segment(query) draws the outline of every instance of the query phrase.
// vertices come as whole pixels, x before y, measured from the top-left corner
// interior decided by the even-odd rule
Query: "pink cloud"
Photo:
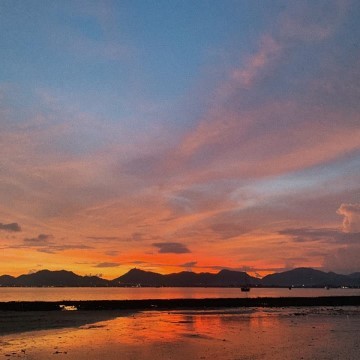
[[[254,81],[260,77],[263,71],[271,65],[281,53],[282,47],[273,37],[268,35],[264,36],[261,42],[259,50],[247,60],[245,66],[232,71],[232,76],[231,76],[235,83],[234,85],[242,86],[247,88],[253,85]]]
[[[360,204],[347,204],[343,203],[337,211],[338,214],[344,216],[343,223],[343,231],[352,233],[355,232],[360,232]]]
[[[302,79],[293,79],[303,86],[302,92],[287,100],[272,100],[270,95],[265,101],[261,99],[250,106],[244,99],[252,96],[254,100],[260,96],[265,77],[276,83],[275,73],[288,61],[294,46],[299,47],[310,41],[322,41],[331,36],[341,24],[347,11],[347,2],[335,1],[330,4],[296,3],[289,5],[278,25],[271,33],[266,34],[260,39],[258,50],[241,65],[228,71],[228,76],[218,87],[207,112],[198,123],[183,139],[174,153],[166,158],[165,162],[171,170],[182,169],[189,181],[198,182],[229,177],[258,177],[281,174],[304,169],[335,160],[358,149],[359,128],[353,125],[358,121],[358,115],[345,108],[329,106],[325,104],[326,92],[317,90],[322,86],[329,88],[329,81],[338,82],[344,75],[343,67],[335,79],[329,77],[335,67],[327,69],[326,78],[312,79],[307,83]],[[354,86],[356,77],[351,76],[345,87],[337,86],[336,97],[346,95]],[[314,14],[309,10],[314,8]],[[197,163],[195,168],[191,163]]]
[[[306,168],[338,158],[357,149],[360,129],[353,126],[353,120],[348,116],[348,125],[342,121],[343,117],[342,112],[332,112],[316,107],[308,107],[304,109],[301,103],[275,103],[262,105],[255,109],[237,113],[232,113],[224,109],[223,113],[210,114],[185,138],[179,149],[184,164],[189,163],[195,157],[199,157],[197,167],[187,174],[195,181],[204,181],[211,178],[225,178],[239,176],[243,178],[258,177],[281,174]]]

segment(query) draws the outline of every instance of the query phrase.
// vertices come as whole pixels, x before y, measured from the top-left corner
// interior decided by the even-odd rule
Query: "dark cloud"
[[[144,264],[145,265],[149,263],[143,261],[137,260],[136,261],[132,261],[131,264],[137,265],[141,265]]]
[[[211,229],[223,239],[228,239],[242,235],[243,235],[249,232],[249,228],[248,230],[243,224],[234,223],[230,222],[226,223],[215,223],[211,225],[210,226]]]
[[[290,258],[290,261],[282,267],[262,267],[246,266],[232,267],[222,266],[218,266],[204,267],[206,268],[210,268],[217,271],[225,270],[236,271],[251,273],[267,272],[272,273],[278,273],[291,270],[299,266],[295,266],[291,263],[295,260],[299,262],[303,262],[307,259],[305,257],[303,258]]]
[[[193,262],[189,262],[179,265],[182,267],[187,268],[191,268],[196,266],[197,262],[198,261],[191,261]]]
[[[163,157],[163,154],[155,152],[154,154],[144,154],[136,158],[130,160],[126,163],[121,166],[120,170],[122,173],[125,172],[138,177],[142,178],[146,177],[147,180],[154,180],[158,179],[159,174],[165,171],[164,164],[158,159]]]
[[[21,228],[19,224],[17,223],[10,223],[8,224],[0,223],[0,230],[2,230],[12,232],[20,232],[21,230]]]
[[[159,249],[158,253],[171,253],[176,254],[189,253],[191,252],[184,244],[175,242],[166,242],[162,243],[153,243],[152,245],[157,248]]]
[[[349,274],[354,272],[358,272],[360,268],[360,245],[351,245],[343,247],[330,252],[324,257],[324,268],[329,271],[332,271],[340,273]]]
[[[291,237],[293,241],[298,242],[319,242],[330,243],[349,244],[356,243],[360,242],[360,232],[352,233],[347,233],[336,229],[320,228],[291,228],[278,231],[279,235],[285,235]]]
[[[296,242],[302,242],[315,241],[328,240],[329,238],[333,238],[338,235],[339,231],[335,229],[331,229],[303,228],[286,228],[277,232],[281,235],[285,235],[290,237]]]
[[[224,266],[213,265],[213,266],[208,267],[211,268],[211,269],[219,271],[224,270],[235,270],[235,269]]]
[[[116,256],[120,253],[118,251],[114,250],[107,250],[109,251],[105,251],[105,254],[109,256]]]
[[[340,230],[323,228],[295,228],[293,229],[285,229],[279,232],[279,234],[290,236],[294,242],[316,242],[322,244],[323,251],[316,250],[307,252],[308,256],[323,256],[323,270],[341,273],[349,273],[358,271],[360,264],[360,232],[344,232]],[[334,244],[337,248],[326,251],[326,244]]]
[[[117,267],[121,264],[113,262],[112,262],[104,262],[100,263],[94,266],[94,267],[99,268],[104,268]]]
[[[139,232],[133,232],[129,237],[125,237],[107,236],[88,236],[87,239],[92,240],[98,241],[98,242],[117,241],[126,242],[130,240],[131,241],[138,241],[143,240],[143,234]]]
[[[49,240],[53,238],[53,236],[51,235],[43,234],[39,234],[37,237],[33,238],[25,238],[24,240],[24,244],[28,246],[42,246],[47,245],[49,244]]]
[[[180,267],[182,267],[186,269],[188,271],[193,271],[194,266],[196,269],[197,267],[197,261],[191,261],[180,265]]]
[[[337,239],[339,243],[346,244],[356,244],[360,243],[360,232],[349,233],[345,233],[339,232],[338,236],[337,234]]]
[[[131,239],[134,241],[139,241],[143,239],[143,234],[139,232],[135,232],[131,235]]]
[[[113,240],[119,240],[123,239],[119,237],[115,237],[101,236],[90,236],[92,237],[87,237],[87,239],[94,240],[102,241]]]

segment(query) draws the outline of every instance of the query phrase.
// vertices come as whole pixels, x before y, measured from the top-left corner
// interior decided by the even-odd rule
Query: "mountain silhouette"
[[[154,272],[139,270],[141,269],[134,268],[125,274],[113,280],[112,279],[112,283],[117,286],[134,286],[138,285],[145,286],[158,286],[162,285],[161,279],[164,275],[159,274]]]
[[[343,275],[332,272],[327,273],[322,271],[309,268],[298,268],[292,270],[273,274],[265,276],[261,281],[263,286],[274,286],[317,287],[332,286],[330,287],[349,286],[360,286],[360,278],[353,278],[349,275]]]
[[[108,281],[95,276],[81,276],[69,271],[62,270],[58,271],[41,270],[41,271],[29,274],[24,275],[20,275],[19,277],[10,279],[6,278],[10,284],[6,285],[1,282],[1,276],[0,279],[0,285],[5,286],[13,286],[36,287],[54,286],[55,287],[79,287],[106,286],[108,283]]]
[[[13,276],[7,275],[4,275],[0,276],[0,285],[3,286],[13,286],[14,282],[15,282],[15,278]]]
[[[164,275],[135,268],[122,275],[112,280],[108,280],[95,276],[80,276],[70,271],[62,270],[58,271],[42,270],[37,272],[16,277],[5,275],[0,276],[0,286],[37,287],[103,287],[110,286],[115,287],[138,286],[152,286],[157,287],[161,286],[172,287],[230,287],[253,286],[278,287],[323,287],[327,286],[334,287],[346,286],[351,287],[360,287],[360,274],[359,272],[348,275],[343,275],[332,272],[325,272],[309,268],[299,268],[279,273],[268,275],[261,279],[253,277],[244,272],[223,269],[217,273],[197,273],[186,271]]]
[[[164,275],[152,272],[145,271],[138,269],[132,269],[127,273],[113,280],[113,284],[120,285],[160,286],[189,287],[212,286],[240,286],[248,284],[256,285],[260,284],[259,280],[250,276],[246,273],[242,272],[223,270],[216,274],[208,273],[197,273],[186,271]]]

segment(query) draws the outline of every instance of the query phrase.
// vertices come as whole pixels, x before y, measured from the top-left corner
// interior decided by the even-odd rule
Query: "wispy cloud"
[[[196,266],[197,262],[198,261],[190,261],[192,262],[187,262],[180,265],[181,266],[187,268]]]
[[[288,229],[280,230],[278,234],[289,236],[295,241],[300,243],[311,242],[322,242],[325,244],[333,243],[344,244],[356,244],[360,243],[360,232],[356,232],[350,233],[344,232],[337,229],[331,229],[301,228],[296,228],[294,229]]]
[[[106,241],[104,242],[108,241],[117,240],[122,240],[122,238],[121,237],[111,236],[88,236],[87,239],[99,241]]]
[[[52,235],[43,234],[39,234],[37,237],[33,238],[25,238],[24,240],[24,244],[27,246],[33,246],[37,247],[38,246],[43,246],[48,245],[50,241],[53,237]]]
[[[39,252],[51,254],[57,254],[55,253],[71,250],[76,250],[80,249],[87,250],[93,249],[93,247],[85,244],[66,243],[63,239],[60,241],[50,234],[39,234],[38,236],[30,238],[24,238],[21,244],[14,245],[12,244],[6,247],[9,249],[34,249]]]
[[[242,68],[234,69],[232,73],[232,78],[234,81],[233,86],[248,88],[252,86],[256,80],[260,77],[264,69],[269,69],[270,66],[276,59],[280,54],[282,49],[281,45],[271,36],[264,36],[261,42],[258,52],[253,55],[246,61],[246,65]]]
[[[111,262],[104,262],[100,263],[94,266],[94,267],[99,268],[111,268],[120,266],[120,264],[119,263]]]
[[[50,244],[46,246],[37,248],[37,251],[46,253],[50,254],[54,254],[60,252],[71,250],[90,250],[94,248],[92,247],[87,245],[81,244],[70,244],[58,245],[54,243],[55,244]]]

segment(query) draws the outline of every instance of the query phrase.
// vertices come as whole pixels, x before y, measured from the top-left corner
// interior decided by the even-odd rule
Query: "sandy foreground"
[[[0,312],[0,358],[37,359],[66,359],[71,360],[110,359],[182,359],[355,359],[359,359],[360,347],[360,307],[318,307],[312,308],[300,307],[298,308],[256,308],[248,309],[165,311],[150,311],[131,313],[108,311],[23,312]],[[28,331],[35,328],[39,330]]]

